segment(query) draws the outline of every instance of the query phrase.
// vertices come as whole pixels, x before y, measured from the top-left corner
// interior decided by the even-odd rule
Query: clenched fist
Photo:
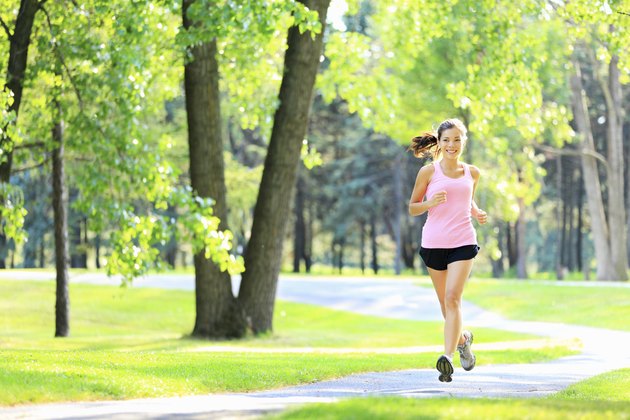
[[[447,201],[447,192],[443,190],[438,192],[434,194],[431,200],[432,204],[433,203],[432,207],[434,207]]]
[[[480,209],[477,212],[476,217],[478,222],[482,225],[486,223],[487,221],[487,213],[484,211]]]

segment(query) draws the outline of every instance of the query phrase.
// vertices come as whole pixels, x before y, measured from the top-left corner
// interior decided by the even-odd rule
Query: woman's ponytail
[[[408,149],[412,151],[416,157],[421,158],[426,157],[431,151],[431,149],[436,148],[433,152],[433,156],[437,150],[438,139],[435,133],[430,132],[426,132],[419,136],[413,138],[410,145]]]

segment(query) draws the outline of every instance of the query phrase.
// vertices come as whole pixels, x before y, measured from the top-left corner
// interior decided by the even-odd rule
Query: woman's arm
[[[426,212],[428,209],[438,205],[446,201],[446,192],[444,191],[437,192],[431,199],[423,201],[427,187],[435,170],[434,165],[427,165],[419,170],[409,203],[408,209],[411,216],[418,216]]]
[[[477,220],[481,224],[485,224],[487,221],[487,213],[479,208],[474,199],[474,195],[480,176],[480,172],[478,168],[472,165],[469,166],[471,175],[474,179],[473,192],[473,197],[471,207],[471,216]]]

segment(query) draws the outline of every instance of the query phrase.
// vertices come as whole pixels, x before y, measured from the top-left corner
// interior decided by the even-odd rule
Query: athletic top
[[[447,201],[428,210],[428,217],[422,232],[422,248],[454,248],[467,245],[477,245],[476,233],[471,220],[471,212],[474,181],[468,165],[463,162],[464,174],[461,178],[450,178],[443,173],[439,162],[434,162],[435,171],[427,187],[425,195],[429,200],[435,193],[443,190],[447,192]]]

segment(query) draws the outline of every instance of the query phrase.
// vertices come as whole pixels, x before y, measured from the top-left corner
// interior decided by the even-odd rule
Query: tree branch
[[[0,16],[0,24],[3,28],[6,33],[9,40],[11,41],[13,37],[13,33],[12,35],[10,29],[8,26]]]
[[[618,14],[627,15],[625,16],[630,16],[630,13],[619,11],[617,11]]]
[[[43,161],[39,163],[34,165],[16,169],[12,170],[12,174],[14,174],[24,172],[44,166],[49,160],[50,162],[50,158],[48,158]]]
[[[35,148],[44,147],[46,143],[42,142],[32,142],[34,143],[22,144],[14,146],[14,150],[23,149]]]
[[[534,145],[535,148],[543,152],[559,155],[572,156],[581,157],[585,156],[589,156],[594,158],[598,160],[608,169],[608,163],[605,157],[599,153],[595,151],[589,150],[584,148],[580,150],[568,149],[559,149],[549,146],[537,144],[538,145]]]

